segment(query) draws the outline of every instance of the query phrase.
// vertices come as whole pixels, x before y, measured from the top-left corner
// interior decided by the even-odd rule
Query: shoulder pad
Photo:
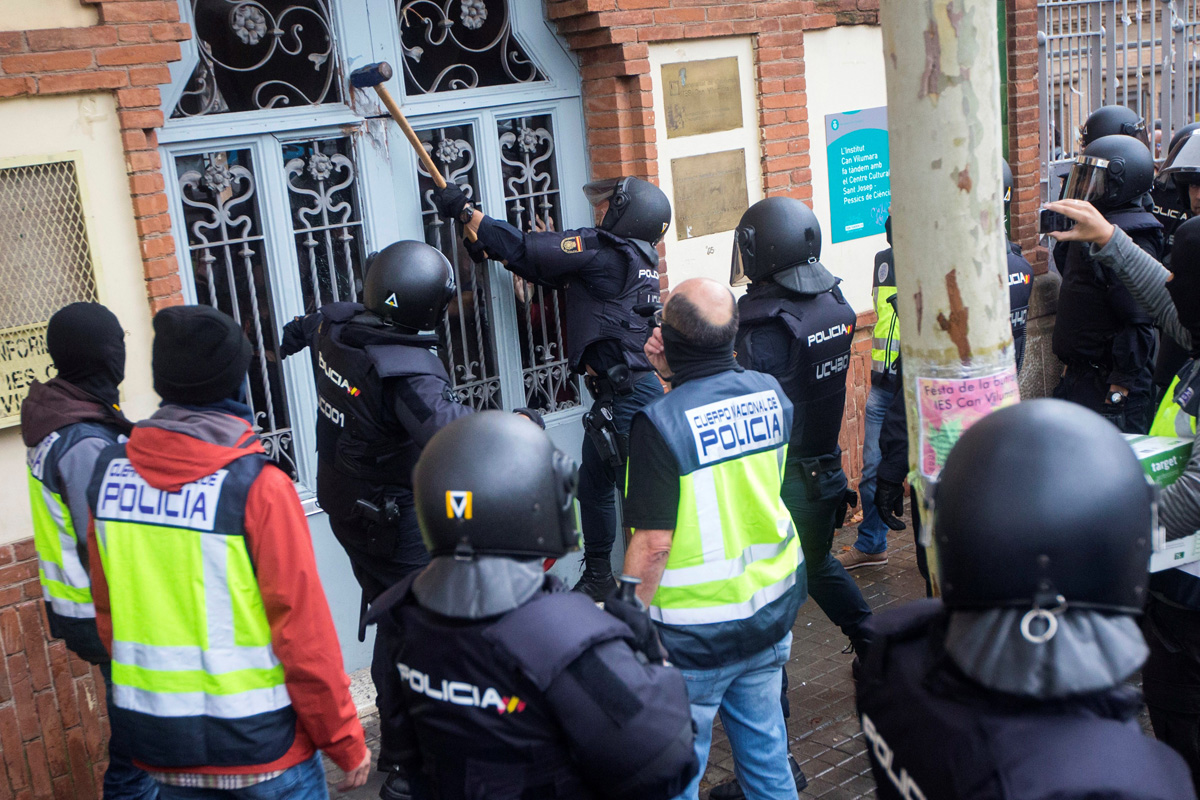
[[[1106,219],[1126,232],[1144,230],[1162,229],[1162,223],[1146,210],[1132,210],[1130,211],[1120,211],[1109,213],[1104,215]]]
[[[318,313],[324,318],[336,323],[346,322],[359,314],[364,312],[365,308],[362,304],[347,302],[337,302],[326,304],[321,306]]]
[[[418,569],[405,576],[402,580],[385,591],[371,602],[365,621],[366,625],[377,624],[395,608],[407,602],[412,594],[412,587],[415,580],[422,570]]]
[[[399,345],[366,345],[364,350],[380,378],[430,375],[449,380],[444,366],[439,358],[430,350],[418,347]]]
[[[886,286],[894,286],[893,255],[892,247],[887,249],[877,252],[874,260],[875,270],[873,277],[873,287]]]
[[[903,639],[915,635],[922,635],[935,620],[947,613],[941,600],[925,598],[908,603],[898,608],[880,612],[871,616],[866,623],[873,638],[894,638]]]
[[[576,592],[555,591],[540,594],[533,600],[507,614],[482,632],[482,636],[494,646],[499,653],[543,691],[579,656],[601,642],[623,638],[632,641],[632,633],[626,624],[599,609],[586,595]]]
[[[774,297],[761,297],[755,298],[743,297],[739,304],[739,316],[745,323],[752,323],[772,319],[777,319],[785,325],[793,337],[799,338],[803,333],[803,312],[797,307],[797,303],[784,298]]]

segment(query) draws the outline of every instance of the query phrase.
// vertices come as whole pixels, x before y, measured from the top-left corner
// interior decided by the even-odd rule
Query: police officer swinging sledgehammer
[[[650,321],[633,309],[658,303],[660,289],[656,245],[669,226],[672,211],[666,195],[655,185],[632,176],[590,183],[583,188],[589,203],[605,212],[599,227],[561,231],[523,232],[503,221],[490,218],[471,205],[462,189],[455,183],[434,191],[434,200],[443,218],[459,221],[479,238],[464,244],[474,260],[497,259],[517,276],[543,287],[565,288],[568,359],[572,371],[584,376],[595,403],[584,419],[585,432],[580,473],[579,499],[586,569],[575,587],[599,602],[615,588],[610,559],[618,523],[616,488],[618,477],[623,474],[629,428],[634,413],[663,392],[642,349],[650,334]]]
[[[574,462],[555,448],[548,435],[526,421],[493,410],[454,421],[431,439],[412,476],[418,519],[433,561],[378,599],[371,616],[397,645],[392,666],[403,682],[401,697],[386,723],[400,732],[398,754],[409,772],[416,800],[465,800],[511,798],[552,800],[666,800],[679,794],[698,771],[687,691],[681,671],[664,664],[665,654],[652,622],[629,585],[609,597],[602,612],[585,594],[573,592],[542,570],[542,559],[560,557],[579,546],[574,510],[577,474]]]
[[[440,251],[422,242],[402,241],[389,246],[370,259],[364,273],[363,304],[348,302],[325,304],[319,311],[285,325],[282,352],[286,356],[310,347],[318,392],[317,441],[318,456],[317,495],[333,531],[349,557],[366,604],[429,561],[416,521],[411,490],[412,470],[423,447],[437,431],[454,420],[472,413],[472,409],[459,403],[442,363],[434,352],[437,335],[421,333],[437,326],[457,288],[451,265]],[[382,721],[379,769],[390,773],[380,793],[384,800],[408,800],[410,792],[395,752],[396,735],[388,723],[396,698],[396,681],[386,632],[377,632],[371,671]]]

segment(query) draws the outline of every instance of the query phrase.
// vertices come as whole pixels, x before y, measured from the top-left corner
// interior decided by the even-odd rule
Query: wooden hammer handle
[[[397,103],[384,86],[381,84],[373,86],[380,99],[388,110],[393,119],[397,122],[417,154],[438,189],[445,188],[446,182],[433,160]],[[476,241],[476,234],[464,225],[463,228],[466,236],[472,241]]]

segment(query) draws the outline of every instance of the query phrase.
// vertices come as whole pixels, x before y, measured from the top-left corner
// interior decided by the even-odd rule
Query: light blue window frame
[[[347,103],[231,113],[176,119],[170,117],[199,58],[195,40],[183,43],[183,60],[171,65],[172,83],[163,89],[163,112],[168,121],[158,135],[185,300],[198,302],[175,162],[181,155],[247,149],[255,166],[256,195],[263,233],[264,256],[270,273],[269,297],[277,329],[304,309],[287,182],[279,147],[287,141],[349,136],[355,163],[367,253],[399,239],[423,239],[415,153],[371,92],[352,91]],[[568,228],[593,224],[591,212],[579,188],[587,179],[585,136],[578,65],[543,18],[538,0],[510,0],[511,25],[526,53],[535,60],[546,81],[405,97],[397,16],[393,0],[334,0],[332,18],[341,80],[359,66],[382,60],[394,65],[394,77],[386,86],[401,104],[415,129],[471,124],[475,131],[478,187],[484,209],[502,219],[505,197],[497,132],[498,120],[522,116],[550,115],[553,121],[561,218]],[[503,408],[510,409],[526,405],[514,291],[510,274],[499,264],[489,263],[490,311]],[[302,495],[315,491],[315,387],[309,359],[304,354],[285,360],[280,367],[286,389],[296,469]],[[560,446],[577,454],[581,436],[577,422],[588,398],[581,388],[581,405],[549,415],[546,423]],[[191,0],[179,0],[182,21],[191,22]]]

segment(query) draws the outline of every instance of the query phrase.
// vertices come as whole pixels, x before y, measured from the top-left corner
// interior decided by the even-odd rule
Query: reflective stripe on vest
[[[244,536],[213,530],[227,469],[170,492],[162,492],[148,485],[132,468],[127,458],[116,458],[107,465],[96,505],[97,543],[108,584],[112,610],[114,703],[122,709],[160,717],[203,716],[224,719],[238,719],[283,709],[290,705],[283,669],[271,646],[270,628]]]
[[[803,556],[792,520],[780,497],[786,445],[698,469],[680,479],[679,509],[670,553],[658,590],[649,608],[652,619],[670,625],[698,625],[747,619],[792,588]]]
[[[872,340],[872,370],[879,373],[893,372],[895,362],[900,354],[900,335],[898,318],[895,309],[888,299],[896,294],[896,286],[879,286],[874,288],[874,303],[877,319],[875,326],[875,334]]]
[[[1196,434],[1196,418],[1184,412],[1174,399],[1180,379],[1177,375],[1170,385],[1156,413],[1149,432],[1151,436],[1190,438]]]
[[[33,522],[34,538],[39,560],[39,575],[44,598],[55,614],[66,618],[87,619],[95,617],[89,576],[79,556],[79,544],[68,507],[59,493],[55,493],[43,482],[46,459],[52,446],[62,437],[57,433],[52,433],[27,453],[28,485]]]

